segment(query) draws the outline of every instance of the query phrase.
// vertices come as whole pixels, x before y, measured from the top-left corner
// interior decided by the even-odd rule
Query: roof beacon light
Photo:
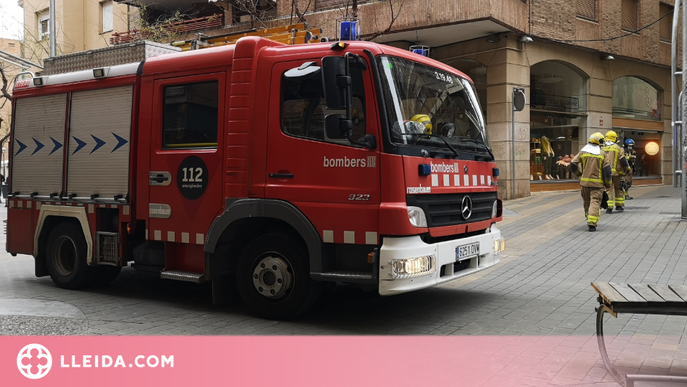
[[[360,35],[360,21],[358,18],[346,17],[336,18],[337,26],[337,36],[340,40],[355,41],[359,39]]]
[[[409,47],[409,51],[421,55],[425,57],[429,57],[430,48],[429,46],[421,45],[413,45]]]

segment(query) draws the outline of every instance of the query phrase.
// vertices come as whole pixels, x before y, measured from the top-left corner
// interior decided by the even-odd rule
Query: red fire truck
[[[375,288],[381,295],[392,295],[433,286],[477,272],[496,264],[506,244],[496,224],[502,219],[502,204],[496,193],[498,174],[475,89],[469,78],[449,66],[411,52],[368,42],[342,42],[289,46],[259,37],[244,37],[233,45],[162,55],[139,62],[18,80],[15,84],[11,141],[7,252],[34,256],[36,277],[49,275],[58,287],[73,289],[114,281],[123,266],[158,273],[162,278],[200,283],[211,281],[214,301],[220,302],[235,287],[243,301],[263,317],[281,319],[297,316],[313,306],[324,283],[346,283]]]

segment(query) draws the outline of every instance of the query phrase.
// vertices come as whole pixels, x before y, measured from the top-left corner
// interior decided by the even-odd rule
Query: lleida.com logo
[[[67,355],[60,355],[60,360],[59,367],[76,369],[85,368],[174,368],[174,355],[151,355],[147,356],[143,355],[136,355],[131,363],[126,363],[123,355]],[[21,374],[27,378],[32,379],[38,379],[42,378],[48,374],[52,367],[53,363],[52,355],[48,349],[42,345],[36,343],[27,345],[20,350],[17,356],[17,366]]]
[[[17,357],[17,366],[19,370],[26,378],[33,379],[39,379],[48,374],[52,366],[52,357],[47,348],[39,344],[29,344],[21,349]]]

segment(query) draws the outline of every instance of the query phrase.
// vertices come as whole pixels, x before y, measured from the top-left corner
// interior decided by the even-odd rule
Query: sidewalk
[[[533,193],[531,197],[504,202],[504,220],[499,225],[507,241],[507,248],[500,264],[488,272],[446,286],[488,294],[497,300],[490,301],[491,313],[464,316],[469,323],[458,333],[483,335],[568,336],[574,348],[555,345],[538,349],[548,357],[563,357],[556,367],[540,374],[523,376],[515,385],[617,385],[605,371],[596,346],[595,319],[596,294],[589,284],[594,281],[632,283],[687,284],[687,221],[681,221],[680,189],[667,186],[632,187],[631,194],[635,199],[627,201],[624,213],[602,214],[596,232],[588,232],[579,191]],[[687,317],[631,315],[609,316],[604,326],[610,358],[623,372],[657,374],[687,375]],[[676,386],[676,383],[650,384],[644,382],[637,386],[655,385]]]

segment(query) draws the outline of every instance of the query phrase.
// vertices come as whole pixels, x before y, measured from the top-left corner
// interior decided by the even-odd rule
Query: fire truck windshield
[[[489,146],[484,121],[474,87],[468,80],[455,74],[411,61],[391,56],[382,56],[378,58],[387,113],[390,125],[389,139],[400,148],[419,146],[423,148],[432,147],[448,149],[458,157],[458,153],[467,153],[481,159],[493,159]]]

